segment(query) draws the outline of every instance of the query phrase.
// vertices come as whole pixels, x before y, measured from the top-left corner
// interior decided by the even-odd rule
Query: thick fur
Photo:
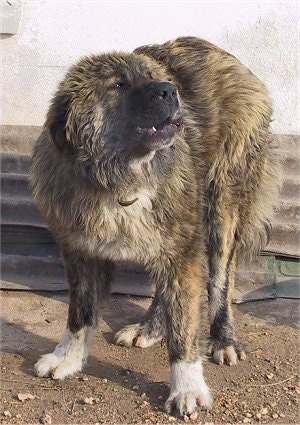
[[[97,323],[97,303],[107,291],[114,261],[133,260],[143,263],[156,283],[157,293],[150,309],[141,324],[128,327],[118,333],[117,342],[126,345],[148,346],[166,335],[171,367],[171,393],[166,406],[176,406],[182,414],[193,414],[197,405],[210,406],[210,396],[202,375],[201,356],[201,288],[208,284],[212,355],[217,363],[233,364],[246,356],[235,334],[230,302],[237,262],[242,258],[249,258],[266,244],[269,234],[269,222],[278,186],[278,163],[269,130],[272,109],[268,94],[263,84],[233,56],[204,40],[186,37],[161,45],[140,47],[134,53],[114,53],[84,58],[67,73],[52,101],[43,131],[34,149],[31,181],[38,204],[62,251],[70,287],[70,303],[67,333],[55,354],[64,351],[64,361],[71,341],[83,341],[85,348],[80,351],[76,342],[76,352],[86,352],[87,334],[92,335]],[[48,374],[62,378],[71,374],[69,370],[56,372],[44,357],[35,366],[40,377]],[[190,376],[195,368],[199,371],[199,379]]]

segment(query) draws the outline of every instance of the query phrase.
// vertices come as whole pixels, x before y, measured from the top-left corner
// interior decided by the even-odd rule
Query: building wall
[[[84,55],[111,50],[123,50],[130,51],[141,44],[158,43],[183,35],[192,35],[207,39],[234,54],[258,76],[267,85],[274,103],[274,114],[273,131],[277,133],[293,134],[299,132],[299,83],[297,79],[299,67],[297,29],[299,22],[299,2],[287,1],[241,1],[237,2],[225,1],[115,1],[63,0],[59,1],[26,0],[17,2],[20,6],[21,14],[19,29],[15,35],[1,34],[2,66],[2,125],[22,125],[37,126],[42,125],[49,103],[58,83],[69,66]]]

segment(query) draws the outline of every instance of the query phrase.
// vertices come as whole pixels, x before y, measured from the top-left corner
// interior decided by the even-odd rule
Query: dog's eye
[[[123,81],[118,81],[115,85],[116,88],[123,89],[127,87],[128,86],[127,82]]]

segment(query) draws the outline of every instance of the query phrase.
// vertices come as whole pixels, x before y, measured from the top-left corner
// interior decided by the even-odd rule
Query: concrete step
[[[28,174],[30,169],[31,162],[31,158],[29,155],[16,153],[5,152],[1,152],[0,154],[1,168],[1,173],[5,173]]]
[[[292,176],[288,177],[285,177],[282,188],[280,194],[281,199],[293,202],[297,202],[298,200],[298,205],[300,205],[300,180],[298,176]]]
[[[37,226],[46,227],[45,222],[42,217],[33,198],[19,197],[14,197],[10,198],[1,198],[1,223],[7,225],[14,225],[33,226]]]
[[[33,198],[32,191],[29,184],[28,174],[6,173],[0,173],[1,185],[1,195],[2,199],[5,198],[9,199],[14,198],[24,199],[29,198]]]

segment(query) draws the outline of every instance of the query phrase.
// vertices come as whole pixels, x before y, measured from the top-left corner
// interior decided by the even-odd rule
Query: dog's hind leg
[[[70,300],[67,327],[60,342],[56,347],[53,353],[43,355],[35,365],[36,374],[41,377],[50,376],[54,379],[63,379],[80,371],[85,363],[88,355],[89,346],[96,331],[98,319],[98,296],[103,296],[106,291],[108,292],[110,275],[110,267],[108,263],[100,261],[96,259],[83,257],[76,253],[64,252],[64,259],[67,276],[69,284]]]
[[[208,288],[209,296],[210,318],[210,346],[213,359],[217,364],[235,365],[238,359],[241,360],[245,359],[246,355],[242,345],[238,340],[236,334],[231,306],[231,294],[234,287],[234,283],[236,266],[235,257],[228,262],[226,269],[219,265],[218,269],[212,277]]]
[[[129,347],[134,346],[142,348],[150,347],[155,343],[161,340],[165,335],[165,325],[160,296],[157,291],[149,309],[144,317],[140,323],[129,325],[120,330],[115,336],[115,340],[117,344],[127,346]]]
[[[234,287],[238,241],[237,239],[238,211],[234,206],[226,208],[226,196],[222,192],[223,198],[223,202],[218,199],[218,206],[210,205],[208,220],[209,234],[207,246],[210,278],[208,284],[208,288],[210,319],[210,346],[213,359],[216,363],[220,364],[235,365],[238,359],[243,360],[246,356],[242,346],[239,342],[236,335],[231,307],[231,294]]]

